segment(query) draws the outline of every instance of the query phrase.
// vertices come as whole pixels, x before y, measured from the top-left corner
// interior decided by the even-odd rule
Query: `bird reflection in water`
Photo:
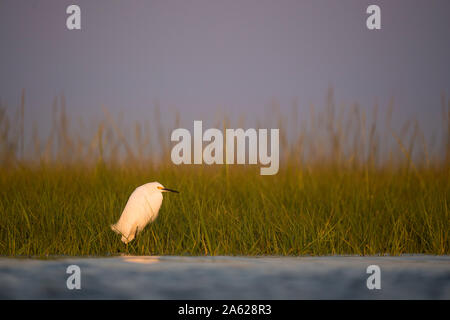
[[[160,262],[160,257],[158,256],[132,256],[124,255],[120,258],[125,262],[135,263],[142,264],[154,264]]]

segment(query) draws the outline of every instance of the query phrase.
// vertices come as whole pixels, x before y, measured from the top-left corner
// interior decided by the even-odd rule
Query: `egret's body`
[[[177,192],[177,191],[165,188],[159,182],[152,182],[143,185],[135,189],[129,198],[119,220],[116,224],[111,225],[111,229],[122,236],[121,240],[127,244],[135,238],[136,234],[143,230],[146,225],[156,219],[163,200],[162,192],[168,192],[166,191]]]

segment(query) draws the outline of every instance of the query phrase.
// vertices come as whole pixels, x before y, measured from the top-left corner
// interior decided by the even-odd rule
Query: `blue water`
[[[450,256],[409,255],[398,257],[380,257],[338,256],[316,257],[229,257],[125,256],[106,258],[59,258],[42,260],[23,258],[0,258],[0,299],[7,299],[450,299]],[[366,270],[369,265],[378,265],[380,269],[380,279],[381,289],[368,290],[366,282],[369,275]],[[66,281],[70,275],[65,272],[70,265],[80,266],[80,289],[68,290]]]

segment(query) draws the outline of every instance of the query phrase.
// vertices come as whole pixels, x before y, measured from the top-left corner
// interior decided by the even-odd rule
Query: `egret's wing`
[[[111,225],[111,229],[118,234],[122,235],[122,241],[126,243],[134,239],[136,228],[137,220],[142,213],[142,204],[145,200],[144,198],[143,189],[137,188],[130,196],[127,202],[119,220],[116,224]]]

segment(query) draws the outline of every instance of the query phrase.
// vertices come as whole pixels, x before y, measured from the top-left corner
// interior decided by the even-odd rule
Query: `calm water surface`
[[[25,258],[0,258],[0,299],[450,299],[450,256],[409,255],[398,257],[377,257],[341,256],[313,257],[203,257],[155,256],[129,256],[97,258],[59,258],[42,260]],[[365,272],[369,265],[378,265],[381,269],[381,290],[369,290],[366,285],[367,279],[370,275]],[[81,271],[81,290],[67,290],[66,280],[70,276],[66,271],[69,265],[78,265]]]

